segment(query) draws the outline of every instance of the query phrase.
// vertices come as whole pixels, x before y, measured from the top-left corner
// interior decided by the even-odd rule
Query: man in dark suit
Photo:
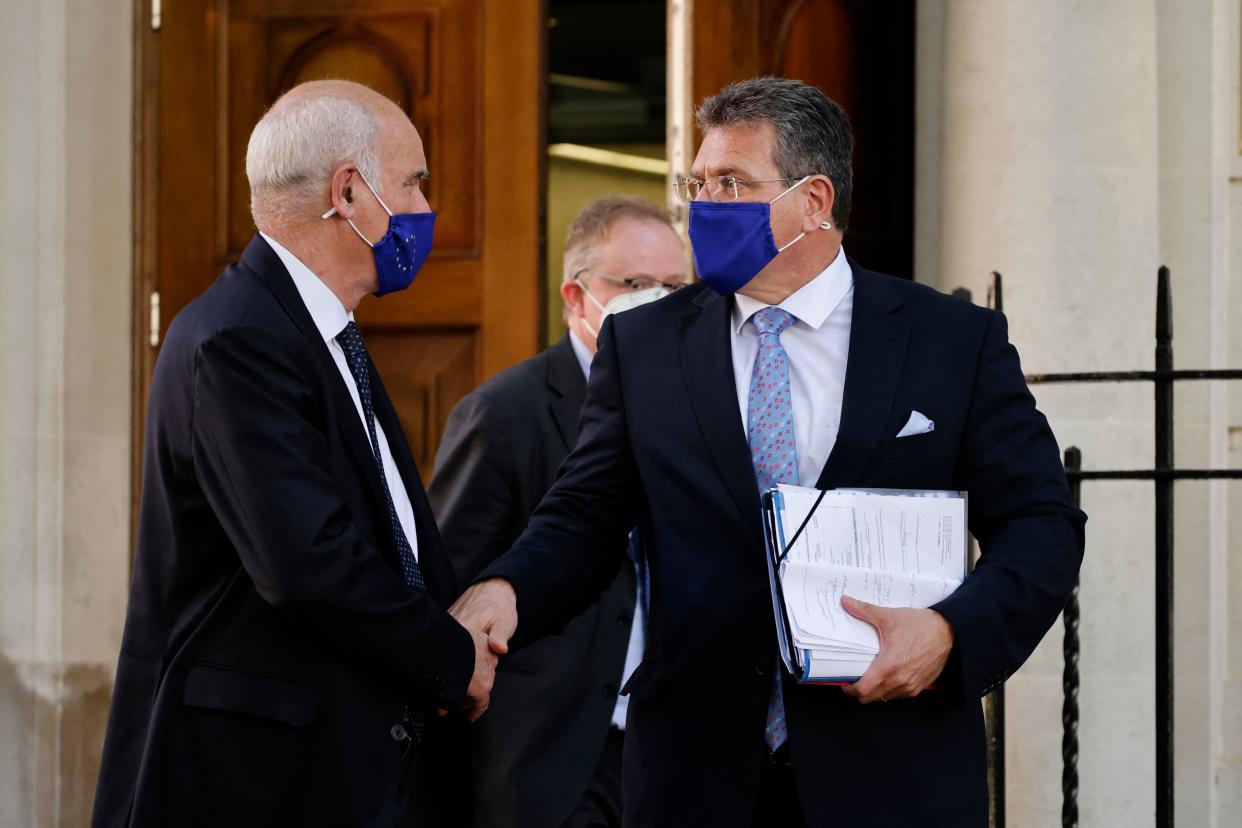
[[[418,133],[397,106],[363,86],[341,82],[314,82],[292,89],[273,106],[253,131],[246,161],[258,234],[237,262],[172,322],[151,385],[144,454],[143,491],[132,587],[94,811],[95,825],[392,825],[421,817],[430,825],[448,824],[468,806],[463,789],[460,716],[438,717],[436,713],[484,706],[495,657],[484,637],[464,630],[445,610],[457,587],[400,425],[351,315],[364,294],[407,287],[430,246],[430,214],[420,188],[427,166]]]
[[[843,824],[875,826],[987,826],[982,697],[1019,667],[1053,623],[1074,583],[1082,557],[1084,516],[1072,506],[1054,437],[1028,391],[1002,315],[866,269],[845,257],[840,241],[849,216],[851,133],[843,111],[818,91],[796,81],[762,78],[733,85],[707,100],[698,111],[704,136],[691,176],[680,187],[691,203],[690,235],[701,284],[604,322],[575,449],[513,549],[484,571],[455,607],[463,622],[497,637],[529,639],[557,629],[595,597],[617,566],[616,539],[639,517],[650,571],[650,611],[645,659],[627,685],[631,700],[625,759],[625,816],[628,825],[788,826]],[[847,599],[845,608],[879,628],[880,653],[861,679],[847,688],[799,685],[779,670],[761,536],[759,491],[779,481],[807,485],[967,490],[971,528],[983,551],[978,565],[954,594],[930,609],[880,608]],[[918,412],[935,425],[901,437]]]
[[[518,538],[532,511],[554,481],[558,469],[576,440],[591,358],[604,311],[652,301],[687,283],[684,247],[660,208],[636,197],[611,196],[586,205],[567,230],[562,288],[568,333],[546,351],[495,376],[459,402],[448,419],[428,492],[459,581],[468,582]],[[638,600],[639,567],[622,557],[620,569],[599,600],[567,625],[562,633],[539,641],[501,662],[487,715],[471,728],[475,822],[478,828],[556,828],[560,826],[621,826],[622,757],[628,702],[618,691],[641,658],[644,607]],[[611,541],[626,547],[624,536]]]

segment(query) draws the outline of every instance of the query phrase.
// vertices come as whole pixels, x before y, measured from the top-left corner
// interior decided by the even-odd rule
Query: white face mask
[[[618,313],[653,302],[669,294],[671,290],[665,287],[654,287],[638,291],[625,292],[614,297],[606,304],[602,304],[592,295],[590,291],[581,280],[577,280],[585,295],[601,311],[600,322],[601,329],[605,319],[611,314]],[[593,336],[598,337],[598,332],[583,317],[583,324]]]

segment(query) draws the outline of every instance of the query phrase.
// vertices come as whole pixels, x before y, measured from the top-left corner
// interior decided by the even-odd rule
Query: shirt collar
[[[292,253],[270,236],[260,231],[261,235],[281,260],[293,280],[295,286],[317,329],[326,342],[331,342],[354,317],[353,312],[347,312],[337,296],[304,264]]]
[[[571,329],[568,334],[570,339],[572,349],[583,373],[585,377],[589,379],[590,368],[593,356],[585,344],[579,338],[575,332]]]
[[[832,262],[809,282],[786,298],[778,306],[792,315],[800,322],[815,330],[819,329],[828,317],[837,307],[853,285],[852,271],[842,247]],[[755,312],[769,306],[750,297],[736,293],[732,319],[735,332],[740,334],[744,325]]]

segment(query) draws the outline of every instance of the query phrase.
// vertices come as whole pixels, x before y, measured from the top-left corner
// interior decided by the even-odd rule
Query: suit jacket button
[[[618,693],[618,689],[612,684],[607,684],[602,688],[601,695],[607,699],[612,699],[616,697]]]
[[[408,734],[405,728],[402,724],[394,724],[390,730],[390,734],[392,739],[399,742],[408,739]]]
[[[619,626],[628,627],[632,625],[632,616],[626,613],[618,613],[616,620]]]

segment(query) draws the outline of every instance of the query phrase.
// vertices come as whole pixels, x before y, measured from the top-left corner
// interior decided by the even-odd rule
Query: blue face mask
[[[732,201],[728,202],[694,201],[690,203],[689,234],[698,278],[722,296],[732,294],[745,285],[779,254],[807,235],[803,232],[779,249],[774,242],[770,220],[770,205],[799,186],[812,176],[806,176],[769,202],[763,203]]]
[[[398,214],[394,215],[360,171],[359,176],[390,217],[388,230],[379,241],[372,243],[360,232],[351,219],[346,219],[356,234],[372,248],[378,277],[378,289],[373,293],[377,297],[409,287],[432,249],[436,214],[431,212]],[[336,209],[332,208],[321,216],[326,219],[336,214]]]

